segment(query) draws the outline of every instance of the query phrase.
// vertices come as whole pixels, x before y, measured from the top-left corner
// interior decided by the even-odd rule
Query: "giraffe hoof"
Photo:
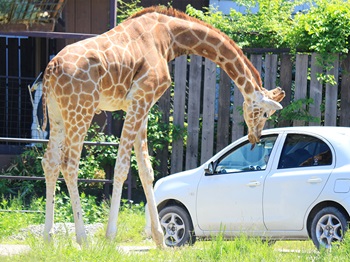
[[[163,250],[167,248],[168,247],[164,244],[166,243],[160,243],[162,244],[157,244],[157,248]]]

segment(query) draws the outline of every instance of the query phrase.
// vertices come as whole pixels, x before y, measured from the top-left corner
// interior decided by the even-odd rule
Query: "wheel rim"
[[[185,235],[185,225],[183,220],[178,214],[174,213],[168,213],[163,216],[160,221],[162,229],[163,229],[165,241],[166,245],[170,246],[174,246],[181,242]]]
[[[335,216],[331,214],[327,214],[327,215],[322,216],[318,222],[316,228],[316,235],[320,245],[326,248],[331,248],[332,243],[343,240],[343,228],[340,220]]]

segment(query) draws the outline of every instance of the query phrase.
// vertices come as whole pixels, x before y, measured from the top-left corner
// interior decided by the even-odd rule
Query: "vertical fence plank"
[[[201,163],[203,163],[209,159],[213,154],[214,130],[215,95],[216,83],[216,64],[209,60],[210,59],[205,59],[204,87],[203,92],[203,115],[202,132],[201,155]]]
[[[262,71],[262,55],[260,54],[251,54],[250,59],[251,62],[258,71],[261,77]]]
[[[156,169],[160,175],[160,177],[164,177],[168,174],[168,170],[169,144],[168,142],[164,142],[164,144],[162,148],[157,150],[156,155],[157,153],[157,158],[159,162],[159,166],[156,167]],[[168,88],[163,95],[159,100],[158,105],[159,105],[159,109],[162,113],[162,117],[160,121],[167,126],[169,126],[169,122],[170,104],[171,106],[170,100],[171,90],[172,89]]]
[[[169,121],[171,105],[171,88],[169,87],[164,93],[162,97],[159,99],[158,103],[158,107],[161,113],[162,113],[162,117],[160,121],[167,126],[169,126]],[[163,148],[157,149],[157,158],[159,161],[159,166],[156,166],[155,169],[159,174],[159,177],[163,177],[167,175],[168,175],[168,168],[169,148],[169,144],[168,142],[164,142]],[[168,65],[169,67],[169,72],[172,72],[173,65],[171,61]]]
[[[201,93],[202,69],[202,57],[193,55],[191,57],[189,76],[189,83],[188,106],[188,119],[187,136],[186,159],[186,164],[185,162],[186,169],[194,168],[198,166],[199,140],[199,132],[200,128],[199,125],[200,109],[201,101],[200,103]]]
[[[292,75],[293,69],[292,56],[289,54],[285,54],[285,53],[281,55],[280,74],[280,86],[285,92],[285,97],[281,102],[282,106],[285,107],[289,105],[291,100],[292,88]],[[287,120],[283,120],[278,123],[279,128],[280,127],[290,126],[291,122]]]
[[[311,56],[311,69],[310,90],[310,98],[312,98],[314,103],[309,105],[309,111],[310,115],[314,117],[318,117],[320,121],[322,116],[321,112],[322,94],[322,83],[317,79],[318,75],[318,74],[322,73],[322,67],[318,64],[317,60],[318,58],[318,54],[313,53]],[[321,123],[319,122],[310,122],[309,125],[312,126],[318,125]]]
[[[232,120],[232,141],[236,140],[244,135],[244,126],[243,122],[244,122],[243,116],[241,113],[241,111],[244,99],[237,86],[235,84],[234,87],[234,104]]]
[[[266,54],[265,59],[265,65],[264,84],[264,88],[266,88],[268,90],[274,89],[276,87],[277,75],[277,64],[278,56],[275,54]],[[267,121],[264,127],[264,129],[272,128],[273,127],[273,123],[271,121]]]
[[[224,70],[220,70],[220,84],[219,88],[218,111],[217,135],[216,153],[229,144],[230,136],[229,138],[230,132],[229,128],[230,118],[230,109],[231,87],[231,80]]]
[[[334,55],[335,60],[333,64],[333,68],[329,70],[327,70],[327,74],[329,75],[333,75],[337,84],[333,85],[326,83],[325,104],[325,115],[324,120],[325,126],[336,126],[337,120],[337,107],[338,89],[338,85],[339,63],[339,57],[338,55]]]
[[[340,126],[345,126],[350,127],[350,119],[349,115],[350,109],[350,54],[348,54],[345,60],[342,61],[341,66],[342,77],[341,88],[341,101],[340,106],[341,106],[339,122]]]
[[[277,62],[278,56],[275,54],[266,54],[265,59],[265,72],[264,83],[264,87],[269,90],[273,89],[276,87],[277,73]]]
[[[187,63],[187,56],[181,56],[175,59],[175,67],[174,80],[175,84],[174,89],[174,100],[173,109],[174,107],[173,118],[174,124],[182,128],[184,127],[185,100],[186,92],[186,85]],[[171,173],[175,173],[183,170],[183,158],[184,146],[183,139],[181,138],[176,139],[176,137],[173,137],[172,149],[171,160]]]
[[[306,98],[307,94],[307,83],[308,63],[308,55],[306,54],[297,54],[296,57],[296,63],[295,82],[295,86],[294,101]],[[293,121],[293,126],[301,126],[305,125],[305,121],[297,120]]]

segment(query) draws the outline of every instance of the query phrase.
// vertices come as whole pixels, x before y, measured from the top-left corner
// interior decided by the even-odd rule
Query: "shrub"
[[[348,53],[350,30],[349,32],[350,22],[350,2],[341,0],[316,0],[308,12],[303,13],[301,12],[297,14],[294,18],[292,30],[289,30],[290,45],[298,50],[310,51],[323,54],[330,53]]]
[[[236,2],[247,8],[246,9],[247,14],[242,14],[241,12],[231,9],[229,15],[225,15],[213,7],[205,9],[207,11],[200,11],[195,9],[189,5],[186,11],[189,15],[194,16],[210,24],[224,32],[238,44],[241,48],[246,47],[253,48],[257,47],[262,48],[266,47],[271,48],[275,48],[288,47],[289,45],[287,37],[292,27],[293,22],[292,17],[295,7],[299,5],[302,1],[295,1],[277,0],[273,1],[269,0],[264,0],[248,1],[242,0]],[[253,13],[251,8],[257,5],[260,7],[257,13]]]
[[[1,171],[0,175],[13,176],[34,176],[43,177],[43,170],[41,164],[41,160],[43,155],[44,149],[41,147],[33,146],[29,146],[25,148],[23,153],[15,158],[6,170]],[[0,179],[0,194],[5,195],[11,195],[16,196],[19,194],[23,199],[27,197],[32,197],[33,195],[42,196],[45,191],[45,181],[21,180],[10,180]]]
[[[200,11],[195,9],[189,5],[186,11],[189,15],[194,16],[216,27],[224,32],[237,42],[240,47],[247,47],[274,48],[287,47],[293,50],[322,53],[348,53],[350,32],[348,29],[350,26],[350,2],[342,0],[318,0],[312,1],[298,0],[294,1],[284,0],[257,0],[253,1],[245,0],[235,1],[246,8],[246,15],[235,10],[231,9],[229,15],[225,15],[213,7],[209,8],[205,11]],[[311,10],[306,10],[296,13],[296,7],[305,3],[309,4]],[[254,14],[250,8],[258,5],[258,11]]]

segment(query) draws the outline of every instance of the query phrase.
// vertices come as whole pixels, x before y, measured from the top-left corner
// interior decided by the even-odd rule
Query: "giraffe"
[[[140,177],[148,205],[151,222],[152,238],[158,247],[164,247],[163,232],[160,225],[153,189],[154,175],[149,158],[147,144],[147,116],[150,109],[162,95],[171,83],[167,62],[181,55],[194,54],[208,58],[225,70],[238,87],[244,98],[244,118],[248,126],[249,140],[252,144],[257,143],[267,117],[282,107],[279,102],[284,98],[284,92],[279,88],[268,90],[264,89],[258,72],[234,42],[227,36],[213,27],[172,8],[158,7],[147,8],[135,14],[113,29],[103,34],[66,46],[47,64],[43,79],[43,98],[44,118],[42,127],[44,131],[47,124],[46,107],[50,121],[50,138],[42,163],[46,181],[46,211],[44,231],[44,239],[49,241],[52,236],[54,213],[55,183],[61,171],[67,185],[73,209],[77,241],[80,245],[86,241],[81,204],[77,184],[77,173],[84,138],[95,114],[105,111],[125,110],[126,114],[114,171],[114,178],[109,217],[106,234],[107,238],[114,239],[117,231],[117,218],[120,205],[122,185],[126,179],[130,165],[130,155],[133,146],[135,151]]]

